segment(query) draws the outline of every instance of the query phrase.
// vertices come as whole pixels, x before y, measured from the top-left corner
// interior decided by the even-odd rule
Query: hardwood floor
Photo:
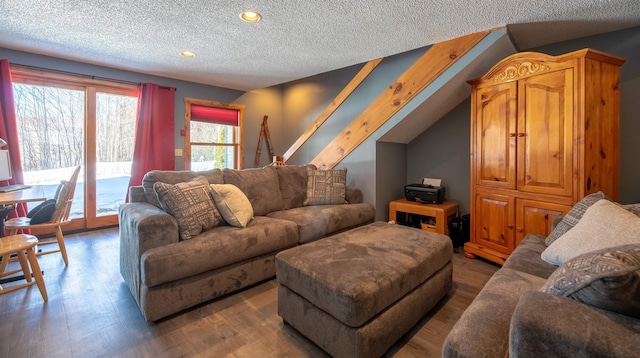
[[[324,352],[289,326],[283,324],[277,313],[277,292],[275,278],[154,323],[145,322],[119,272],[119,240],[117,228],[66,236],[66,241],[69,254],[69,266],[65,267],[60,254],[42,256],[38,258],[44,275],[49,301],[44,303],[36,286],[0,296],[0,357],[327,357]],[[498,267],[480,259],[471,260],[463,257],[462,253],[455,253],[454,258],[454,289],[440,303],[386,353],[387,357],[440,357],[442,343],[452,326]],[[10,262],[10,268],[16,266],[18,262]]]

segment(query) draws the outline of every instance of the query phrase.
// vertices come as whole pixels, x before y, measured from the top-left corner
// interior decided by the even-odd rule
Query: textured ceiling
[[[279,0],[228,1],[196,0],[171,1],[163,0],[0,0],[0,47],[46,55],[126,70],[241,90],[262,88],[395,54],[483,30],[508,25],[515,43],[521,49],[640,25],[640,7],[637,0],[546,0],[532,1],[510,0],[403,0],[299,1]],[[245,23],[239,19],[239,12],[251,8],[262,14],[263,20],[255,24]],[[188,49],[198,55],[194,58],[183,58],[178,53]]]

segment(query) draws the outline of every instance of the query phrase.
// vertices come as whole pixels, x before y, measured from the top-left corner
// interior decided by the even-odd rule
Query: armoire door
[[[488,87],[481,88],[477,91],[474,110],[477,120],[475,124],[475,139],[476,143],[474,152],[476,184],[489,187],[515,189],[516,185],[516,148],[517,88],[515,81]]]
[[[482,193],[476,195],[475,207],[476,206],[474,222],[475,236],[475,243],[502,253],[510,254],[515,247],[515,228],[514,224],[515,218],[515,198],[508,196],[498,194]]]
[[[573,126],[574,115],[573,100],[573,68],[538,75],[518,81],[518,140],[517,144],[518,158],[518,167],[517,171],[518,181],[517,189],[526,192],[567,196],[572,196]]]
[[[544,236],[548,236],[551,231],[553,222],[556,217],[566,214],[570,210],[571,206],[539,201],[522,199],[516,199],[516,225],[515,242],[516,246],[523,240],[526,235],[531,234],[535,234]]]

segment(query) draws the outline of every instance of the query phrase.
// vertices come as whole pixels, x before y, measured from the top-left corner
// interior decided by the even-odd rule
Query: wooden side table
[[[421,228],[424,230],[448,235],[448,223],[450,218],[454,218],[459,216],[459,204],[451,202],[444,202],[440,204],[427,204],[408,200],[404,198],[397,200],[391,201],[389,205],[389,221],[399,223],[398,212],[419,216],[421,223]]]

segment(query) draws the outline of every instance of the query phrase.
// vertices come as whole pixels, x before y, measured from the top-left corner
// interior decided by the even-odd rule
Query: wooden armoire
[[[559,56],[529,52],[517,53],[502,60],[480,78],[468,81],[472,85],[471,106],[471,156],[470,241],[465,244],[465,256],[472,258],[477,255],[502,264],[526,234],[549,235],[553,218],[566,212],[586,194],[601,191],[614,200],[618,199],[619,155],[619,68],[625,61],[621,58],[590,49],[584,49]]]

